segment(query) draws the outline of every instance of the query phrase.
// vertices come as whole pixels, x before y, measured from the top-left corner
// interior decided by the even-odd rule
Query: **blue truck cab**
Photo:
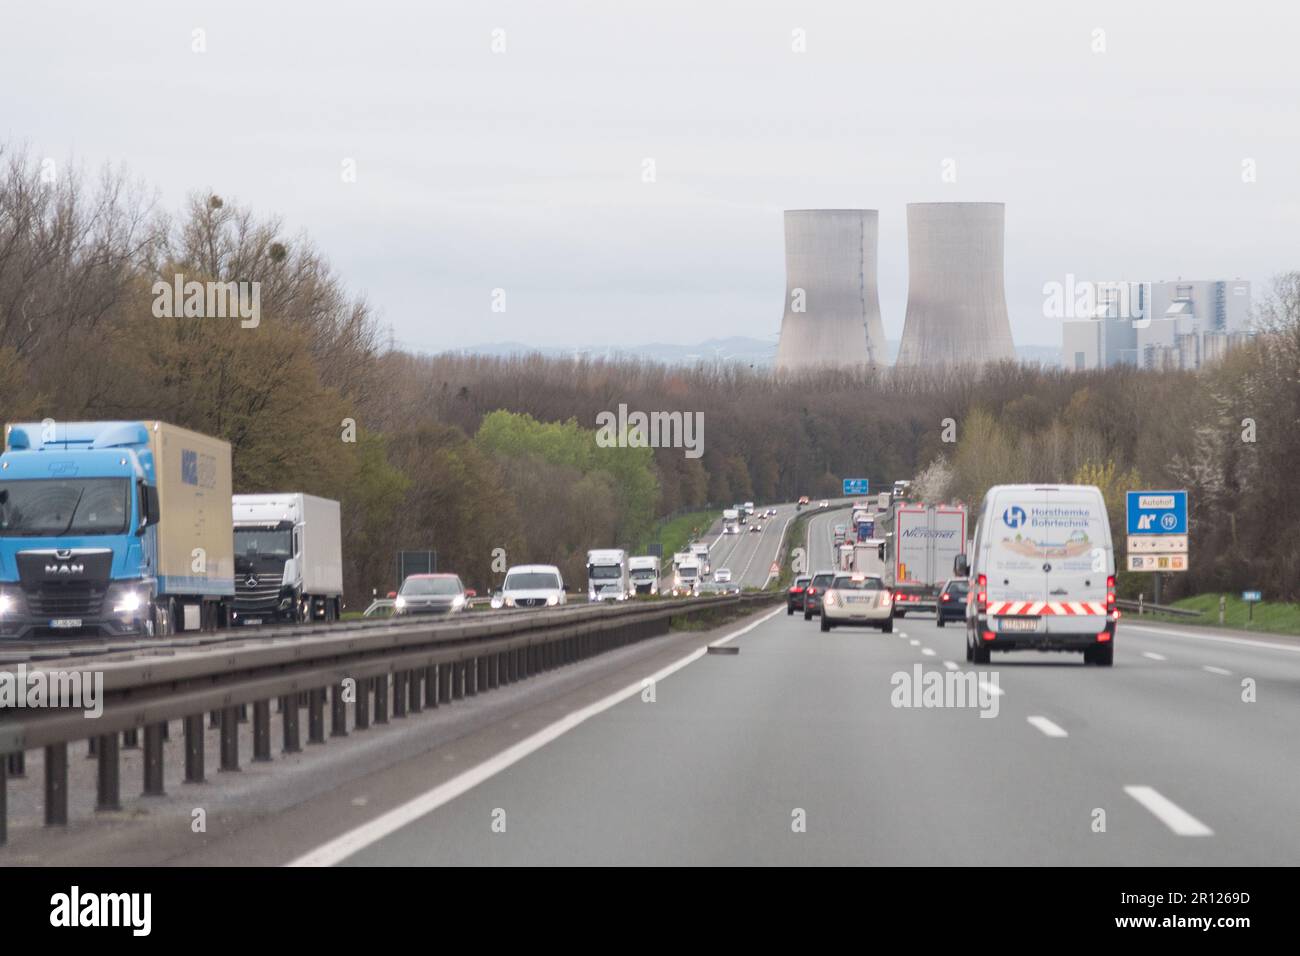
[[[38,639],[43,637],[156,635],[222,624],[233,592],[233,559],[224,560],[233,548],[229,523],[208,520],[218,504],[229,519],[229,445],[202,435],[154,422],[97,422],[59,423],[48,421],[7,426],[4,454],[0,455],[0,639]]]

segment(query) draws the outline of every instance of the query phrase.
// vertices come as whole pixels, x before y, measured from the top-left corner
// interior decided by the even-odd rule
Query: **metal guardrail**
[[[1139,615],[1146,613],[1156,613],[1193,618],[1203,616],[1203,612],[1196,610],[1149,603],[1142,600],[1135,601],[1124,599],[1116,600],[1116,605],[1123,611],[1135,613]]]
[[[239,769],[239,726],[252,708],[254,761],[271,761],[272,699],[277,701],[284,753],[300,753],[300,710],[306,707],[308,743],[325,744],[327,695],[331,737],[448,703],[668,631],[672,617],[761,606],[781,598],[777,591],[715,597],[562,607],[536,612],[489,612],[433,622],[343,622],[324,627],[273,628],[257,633],[220,632],[203,636],[116,651],[100,649],[101,658],[71,657],[23,664],[30,671],[88,670],[103,675],[103,711],[88,736],[86,715],[74,708],[0,711],[0,846],[6,841],[8,775],[24,776],[24,752],[44,747],[44,808],[47,827],[68,823],[68,752],[70,743],[86,739],[98,762],[97,810],[120,809],[120,745],[134,746],[143,728],[144,796],[164,794],[163,757],[169,722],[179,719],[185,736],[185,782],[205,783],[205,729],[219,730],[221,770]]]

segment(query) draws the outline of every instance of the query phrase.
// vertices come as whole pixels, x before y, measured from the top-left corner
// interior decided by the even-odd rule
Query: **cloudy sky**
[[[428,351],[507,339],[539,345],[692,342],[723,334],[776,338],[784,297],[782,209],[857,206],[880,209],[879,290],[887,335],[901,335],[907,284],[905,205],[917,201],[999,201],[1007,203],[1006,276],[1013,331],[1019,344],[1059,345],[1059,323],[1043,318],[1043,283],[1073,275],[1103,279],[1247,278],[1261,284],[1283,269],[1300,268],[1299,8],[1283,3],[1026,3],[726,2],[338,2],[41,2],[6,5],[0,37],[0,139],[63,162],[124,164],[174,209],[190,191],[214,189],[313,236],[353,287],[369,296],[402,344]],[[491,311],[494,288],[506,289],[506,312]],[[341,176],[346,159],[355,160],[356,182]],[[956,183],[943,180],[946,159],[955,161]]]

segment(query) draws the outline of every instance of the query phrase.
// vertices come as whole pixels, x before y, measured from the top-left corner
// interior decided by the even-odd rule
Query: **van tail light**
[[[982,634],[983,639],[986,641],[992,641],[996,639],[996,633],[992,631],[984,631]]]
[[[1106,612],[1110,615],[1117,616],[1117,611],[1115,589],[1115,576],[1110,574],[1107,578]]]
[[[981,613],[986,613],[988,605],[987,586],[987,578],[985,574],[980,574],[977,579],[977,585],[978,589],[976,598],[977,606],[977,610]],[[990,637],[986,634],[986,639],[993,639]]]
[[[881,594],[878,604],[879,607],[887,607],[893,602],[893,593],[885,589]]]
[[[1097,641],[1100,643],[1109,641],[1111,636],[1109,631],[1102,631],[1097,634]]]

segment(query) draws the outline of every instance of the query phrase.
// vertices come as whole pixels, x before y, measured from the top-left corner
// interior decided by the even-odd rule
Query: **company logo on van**
[[[1027,519],[1026,511],[1019,506],[1012,506],[1005,510],[1002,516],[1004,522],[1008,527],[1017,528],[1023,525]]]

